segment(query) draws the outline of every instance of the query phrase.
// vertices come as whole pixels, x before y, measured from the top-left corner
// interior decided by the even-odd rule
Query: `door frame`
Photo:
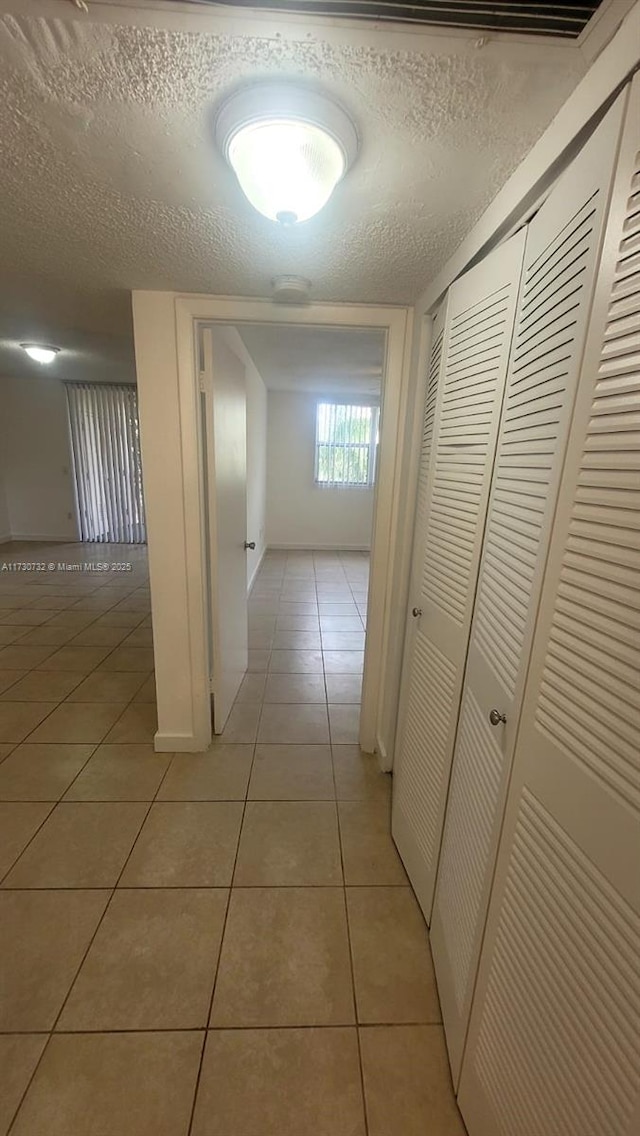
[[[360,740],[363,750],[378,753],[382,768],[391,768],[405,623],[405,610],[413,531],[413,487],[410,444],[415,425],[415,395],[411,389],[413,310],[406,307],[317,303],[298,307],[276,304],[270,300],[153,292],[133,292],[134,331],[139,392],[158,701],[157,750],[206,750],[212,738],[208,668],[207,623],[206,536],[203,525],[204,497],[197,327],[202,323],[266,323],[382,329],[387,335],[385,369],[382,387],[382,424],[379,473],[376,487],[371,554],[370,601],[365,654]],[[174,514],[170,545],[167,530],[167,511]],[[167,499],[170,478],[172,502]]]

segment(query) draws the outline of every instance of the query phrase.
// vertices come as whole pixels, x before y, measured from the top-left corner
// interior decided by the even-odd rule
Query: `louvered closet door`
[[[459,1101],[470,1136],[634,1136],[640,1131],[640,691],[640,250],[640,114],[636,103],[634,128],[625,132],[611,214],[542,595],[490,911],[460,1084]]]
[[[619,102],[557,185],[529,226],[515,334],[509,367],[481,561],[431,927],[431,940],[454,1085],[458,1079],[470,1009],[533,632],[567,438],[591,311],[623,110]],[[491,725],[489,714],[495,709],[507,722]]]
[[[408,638],[402,684],[403,698],[394,765],[392,832],[427,921],[431,910],[476,579],[523,254],[524,234],[518,234],[492,253],[479,268],[474,268],[450,288],[444,331],[436,325],[428,384],[420,484],[420,537],[417,541],[411,603],[420,613]]]

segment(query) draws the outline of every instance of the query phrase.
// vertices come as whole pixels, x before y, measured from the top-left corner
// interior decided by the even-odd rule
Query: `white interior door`
[[[522,283],[482,553],[431,926],[431,941],[454,1084],[458,1079],[470,1009],[539,598],[569,428],[591,311],[623,112],[620,100],[555,187],[528,229]],[[490,724],[492,710],[507,720]]]
[[[640,1131],[640,545],[637,519],[640,508],[640,292],[640,115],[636,100],[633,120],[625,134],[594,306],[543,589],[484,944],[460,1083],[459,1102],[470,1136],[633,1136]]]
[[[203,403],[203,442],[207,480],[206,522],[208,531],[210,598],[210,664],[214,733],[222,732],[248,665],[248,633],[246,543],[247,531],[246,378],[244,364],[232,349],[226,328],[203,328],[201,388]]]
[[[434,745],[442,746],[446,740],[439,735],[440,723],[434,712],[438,689],[428,682],[429,648],[422,633],[421,622],[410,614],[408,618],[398,719],[400,726],[395,752],[393,790],[393,835],[416,892],[422,891],[421,902],[424,908],[428,898],[428,884],[425,867],[432,857],[433,838],[431,825],[427,825],[424,818],[430,815],[431,793],[431,769],[424,759],[425,722],[432,716],[435,722]],[[430,481],[430,470],[440,378],[444,367],[444,340],[448,299],[445,299],[433,322],[427,377],[420,460],[410,596],[421,596],[424,559],[424,550]]]
[[[524,233],[518,233],[450,287],[445,315],[440,313],[435,325],[425,412],[419,503],[419,525],[411,593],[416,627],[408,635],[402,681],[403,697],[394,766],[392,832],[426,919],[430,919],[478,565],[523,256]]]

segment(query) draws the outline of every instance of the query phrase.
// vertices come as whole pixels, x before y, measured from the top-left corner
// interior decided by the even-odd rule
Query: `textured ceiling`
[[[322,394],[341,394],[356,393],[366,395],[379,395],[384,364],[386,339],[385,332],[374,329],[352,329],[290,325],[264,325],[238,325],[237,329],[268,389],[310,392]]]
[[[311,278],[314,299],[406,304],[424,288],[543,130],[586,69],[579,50],[562,45],[483,42],[418,34],[401,40],[416,49],[397,49],[398,38],[369,32],[360,44],[352,31],[341,42],[335,26],[325,39],[317,22],[307,32],[262,34],[225,33],[225,15],[208,14],[208,31],[190,31],[190,16],[183,16],[184,30],[129,24],[88,20],[70,4],[56,4],[64,19],[9,14],[0,18],[0,297],[3,317],[0,329],[0,373],[17,372],[20,340],[42,337],[79,352],[58,365],[87,367],[87,375],[132,366],[130,290],[140,288],[265,296],[275,273],[298,273]],[[321,86],[343,102],[359,127],[362,148],[353,168],[321,215],[298,227],[283,230],[253,212],[211,141],[211,114],[222,97],[239,84],[271,76],[299,79]]]

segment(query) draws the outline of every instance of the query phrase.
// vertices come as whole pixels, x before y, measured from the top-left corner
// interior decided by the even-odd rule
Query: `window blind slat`
[[[95,390],[90,391],[92,408],[96,429],[98,443],[94,468],[94,475],[102,492],[100,496],[100,514],[101,540],[107,540],[110,533],[117,531],[119,527],[118,508],[117,501],[111,491],[116,475],[112,449],[110,442],[110,429],[111,423],[109,411],[110,392],[105,392],[105,399],[98,397]],[[103,457],[102,468],[104,484],[100,487],[100,453]]]
[[[375,482],[377,458],[379,411],[379,406],[320,402],[317,406],[316,425],[315,480],[319,486],[329,487],[352,486],[371,487]]]
[[[86,541],[124,543],[144,543],[146,539],[141,473],[141,462],[137,404],[137,392],[130,385],[67,383],[66,387],[72,448],[75,472],[81,538]]]
[[[83,414],[81,421],[81,428],[85,441],[87,462],[88,486],[90,497],[90,523],[95,534],[94,539],[99,540],[104,538],[100,535],[102,529],[101,518],[102,512],[99,488],[96,478],[96,436],[95,415],[92,404],[91,390],[86,385],[83,389],[81,403]]]
[[[108,393],[111,417],[111,434],[110,438],[111,458],[114,465],[120,472],[120,491],[116,496],[117,522],[121,533],[125,534],[122,539],[130,540],[128,525],[128,492],[129,484],[128,471],[126,466],[123,430],[124,425],[122,412],[126,391],[121,398],[116,398],[113,389]]]

